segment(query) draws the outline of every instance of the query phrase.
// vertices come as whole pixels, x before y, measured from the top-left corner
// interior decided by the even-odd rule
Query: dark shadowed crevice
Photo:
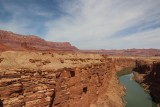
[[[84,87],[83,90],[84,93],[87,93],[87,87]]]
[[[3,103],[1,99],[0,100],[0,107],[3,107]]]
[[[71,78],[72,77],[76,76],[75,75],[75,71],[70,71]]]
[[[51,98],[50,104],[49,107],[53,107],[54,105],[54,101],[56,94],[55,90],[54,90],[52,95]]]

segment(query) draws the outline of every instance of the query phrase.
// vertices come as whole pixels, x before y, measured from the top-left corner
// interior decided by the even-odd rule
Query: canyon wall
[[[142,85],[145,89],[145,90],[149,92],[155,102],[160,106],[160,84],[159,86],[160,82],[160,60],[156,59],[158,60],[142,60],[136,61],[136,65],[134,74],[135,76],[135,80],[141,84],[142,84]]]
[[[51,70],[40,70],[22,69],[10,69],[6,70],[0,70],[0,78],[1,76],[0,85],[0,92],[1,106],[8,107],[49,107],[54,91],[55,83],[55,75],[53,71]]]
[[[123,68],[128,67],[134,66],[134,59],[130,58],[114,58],[98,55],[88,55],[90,54],[84,56],[79,54],[73,55],[69,54],[68,56],[64,55],[37,53],[38,54],[33,53],[29,53],[23,52],[20,53],[16,52],[5,53],[0,55],[1,59],[0,66],[0,105],[6,107],[105,107],[103,106],[110,107],[122,107],[124,106],[122,97],[125,93],[124,87],[120,85],[118,80],[116,76],[116,72]],[[13,62],[17,64],[9,66],[9,64]],[[41,60],[33,59],[36,57],[41,58]],[[41,63],[42,64],[37,66],[37,63]],[[47,61],[43,59],[48,57]],[[63,61],[58,58],[63,58]],[[17,58],[21,58],[18,61]],[[70,65],[66,64],[73,63]],[[12,56],[14,58],[9,58]]]

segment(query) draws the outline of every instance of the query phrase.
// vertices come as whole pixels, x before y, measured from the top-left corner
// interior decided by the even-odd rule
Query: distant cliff
[[[82,50],[82,52],[87,53],[93,53],[98,54],[96,53],[101,54],[114,55],[118,56],[116,55],[125,56],[160,56],[160,49],[125,49],[121,50]]]
[[[30,35],[24,35],[16,34],[12,32],[0,30],[0,51],[15,50],[23,50],[42,51],[78,51],[84,53],[101,54],[111,55],[118,56],[160,56],[160,49],[133,49],[115,50],[80,50],[74,46],[73,46],[68,42],[53,42],[47,41],[43,39],[36,36]]]
[[[12,50],[10,49],[15,50],[54,50],[71,51],[77,51],[78,49],[70,44],[69,42],[53,42],[45,41],[45,40],[40,38],[36,36],[29,35],[25,35],[15,34],[16,33],[6,31],[0,30],[0,44],[1,42],[0,46],[0,50]],[[1,49],[1,47],[2,47],[4,48]]]

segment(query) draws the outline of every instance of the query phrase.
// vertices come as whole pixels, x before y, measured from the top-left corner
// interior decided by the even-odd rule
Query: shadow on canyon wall
[[[143,85],[146,90],[149,90],[150,95],[152,96],[152,100],[159,104],[160,102],[160,85],[159,87],[160,79],[160,62],[154,62],[149,64],[145,62],[140,61],[142,62],[136,62],[136,69],[135,67],[134,71],[139,73],[139,75],[137,76],[142,77],[140,76],[141,74],[144,75],[143,78],[143,80],[138,81],[142,84],[146,84],[144,85]]]
[[[56,94],[55,89],[53,92],[53,96],[52,94],[51,99],[49,107],[53,107],[54,103],[54,101]]]
[[[3,107],[3,103],[1,99],[0,100],[0,107]]]

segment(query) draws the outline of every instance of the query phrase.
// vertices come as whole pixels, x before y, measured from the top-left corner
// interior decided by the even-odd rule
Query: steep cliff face
[[[141,84],[142,84],[142,85],[151,95],[153,99],[156,103],[160,104],[160,85],[159,87],[160,81],[160,60],[141,60],[139,61],[136,62],[135,74],[134,72],[135,76],[135,80]]]
[[[58,50],[73,51],[78,50],[77,48],[73,46],[68,42],[51,42],[45,41],[45,40],[40,38],[36,36],[28,35],[29,36],[25,35],[21,35],[6,31],[0,30],[0,43],[9,47],[15,50],[22,50],[20,49],[24,47],[21,47],[21,44],[27,44],[28,48],[25,49],[31,50],[35,49],[36,50]]]
[[[124,94],[124,87],[120,86],[118,81],[116,77],[116,71],[120,69],[116,69],[116,65],[122,68],[126,67],[130,67],[134,65],[134,64],[133,60],[125,59],[116,59],[106,58],[108,59],[104,59],[104,62],[96,64],[89,65],[81,68],[69,69],[62,71],[57,75],[58,77],[56,83],[56,93],[57,93],[54,100],[54,106],[57,107],[63,107],[67,106],[76,107],[81,107],[79,106],[88,107],[92,106],[95,107],[109,107],[113,106],[118,107],[124,107],[122,97]],[[123,62],[129,62],[129,63],[122,66],[118,65],[121,60],[123,60]]]
[[[47,107],[50,105],[51,99],[54,93],[55,81],[55,76],[54,71],[50,70],[40,70],[22,69],[12,69],[7,70],[0,70],[0,75],[1,79],[0,84],[0,98],[4,107],[23,107],[21,106],[30,107]]]
[[[103,106],[110,107],[124,107],[122,97],[124,94],[124,88],[120,85],[118,80],[116,77],[116,71],[126,67],[134,66],[134,59],[128,58],[110,58],[99,55],[85,54],[71,54],[63,55],[52,53],[42,53],[12,52],[6,52],[0,54],[1,61],[0,64],[0,102],[1,106],[8,107],[69,107],[105,107]],[[35,59],[36,56],[40,59]],[[59,58],[63,58],[63,60]]]

